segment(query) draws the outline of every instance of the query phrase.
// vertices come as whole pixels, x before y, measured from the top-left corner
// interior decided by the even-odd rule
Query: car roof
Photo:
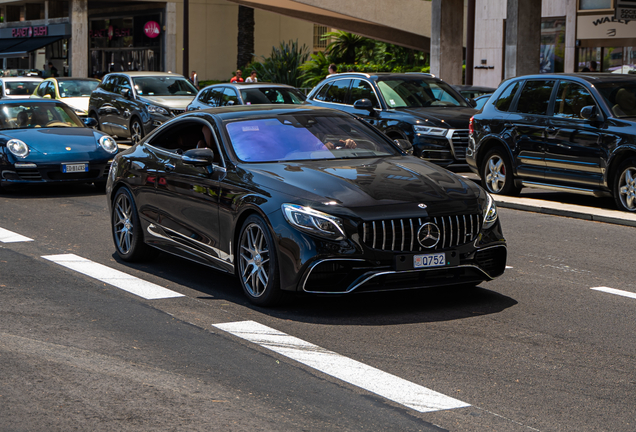
[[[340,110],[306,104],[299,105],[285,104],[272,105],[260,104],[252,105],[239,105],[209,108],[189,112],[178,117],[182,118],[190,116],[195,116],[201,113],[206,113],[215,115],[223,120],[231,120],[245,118],[245,113],[249,113],[250,118],[263,116],[264,117],[272,117],[281,115],[300,114],[326,114],[346,117],[350,117],[350,115]]]
[[[111,72],[107,75],[119,74],[117,75],[127,75],[131,77],[150,77],[154,76],[163,77],[174,77],[185,78],[183,75],[175,73],[167,72],[143,71],[124,71],[120,72]]]
[[[545,79],[554,78],[558,79],[563,78],[569,78],[576,79],[594,84],[609,82],[632,82],[636,81],[636,75],[630,74],[599,73],[596,72],[592,73],[560,73],[538,74],[520,76],[514,78],[515,80],[524,79]]]
[[[440,79],[431,74],[422,72],[395,73],[389,72],[375,72],[371,73],[357,72],[345,72],[341,73],[331,74],[326,77],[326,79],[333,79],[341,77],[364,77],[373,79],[386,78],[394,78],[411,79],[419,76],[423,78],[430,78],[438,80]]]
[[[210,85],[204,88],[217,87],[226,87],[228,86],[238,88],[263,88],[265,87],[270,88],[274,87],[281,88],[295,88],[295,87],[285,84],[266,82],[247,83],[243,82],[244,83],[219,83]]]
[[[0,80],[7,81],[36,81],[38,82],[43,80],[42,78],[36,77],[31,77],[22,76],[18,77],[0,77]]]
[[[73,81],[95,81],[99,82],[100,80],[95,78],[83,77],[48,77],[50,78],[46,78],[46,80],[54,80]]]
[[[467,85],[456,85],[452,86],[459,90],[466,90],[485,91],[489,91],[494,92],[495,88],[483,86]]]

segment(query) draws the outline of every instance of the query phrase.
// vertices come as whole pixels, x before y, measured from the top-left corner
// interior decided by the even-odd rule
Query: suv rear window
[[[528,80],[524,86],[521,92],[517,106],[517,112],[540,115],[546,115],[555,81],[533,80]]]

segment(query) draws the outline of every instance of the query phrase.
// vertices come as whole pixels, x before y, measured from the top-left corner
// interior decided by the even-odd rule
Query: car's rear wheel
[[[266,222],[259,215],[251,215],[245,221],[240,231],[238,247],[238,274],[241,285],[250,302],[260,306],[272,306],[282,301],[283,293],[280,287],[276,249]]]
[[[514,178],[511,163],[506,153],[500,148],[492,148],[486,155],[482,164],[480,176],[482,181],[482,185],[492,194],[512,195],[519,194],[520,188],[514,185]]]
[[[143,233],[135,203],[131,192],[126,188],[122,188],[117,191],[113,200],[111,217],[112,233],[117,253],[124,261],[139,261],[150,258],[156,255],[157,251],[144,243]]]
[[[636,212],[636,158],[631,158],[626,161],[619,167],[618,174],[614,182],[613,194],[617,205],[621,210],[632,212]]]
[[[135,118],[134,118],[131,123],[130,129],[131,133],[131,141],[133,145],[137,144],[138,143],[142,140],[144,136],[144,132],[143,127],[139,119]]]

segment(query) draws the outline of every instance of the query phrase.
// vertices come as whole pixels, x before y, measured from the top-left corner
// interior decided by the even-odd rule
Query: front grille
[[[30,169],[16,169],[16,172],[19,176],[21,180],[35,181],[39,181],[43,179],[42,178],[38,169],[34,168]]]
[[[173,109],[171,110],[174,116],[177,116],[184,113],[185,111],[185,109]]]
[[[360,229],[360,235],[364,244],[373,249],[396,251],[411,251],[436,250],[459,246],[470,242],[479,234],[481,227],[481,216],[477,214],[463,215],[424,218],[391,219],[389,220],[369,221],[362,223]],[[423,248],[419,243],[417,238],[420,227],[427,222],[435,223],[440,231],[440,240],[434,248]]]
[[[454,155],[456,160],[466,160],[466,153],[468,145],[469,135],[469,130],[454,130],[451,139]]]

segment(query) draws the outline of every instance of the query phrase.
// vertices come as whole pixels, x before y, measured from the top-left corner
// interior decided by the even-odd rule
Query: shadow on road
[[[12,186],[0,192],[0,199],[13,199],[20,200],[18,199],[51,198],[80,197],[99,195],[103,195],[105,200],[105,193],[97,189],[92,184],[82,183],[73,183],[71,184],[52,184],[30,185],[24,185]]]

